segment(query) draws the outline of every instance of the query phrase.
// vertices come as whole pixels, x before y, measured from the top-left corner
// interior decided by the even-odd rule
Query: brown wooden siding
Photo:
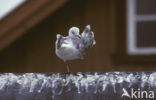
[[[81,30],[88,24],[92,25],[92,29],[95,33],[96,44],[86,55],[84,60],[75,60],[70,62],[69,65],[72,72],[92,72],[99,71],[97,72],[116,71],[141,71],[156,70],[156,67],[152,66],[148,66],[138,65],[136,66],[132,64],[130,65],[117,65],[113,64],[111,55],[116,51],[116,36],[118,35],[116,32],[116,17],[118,13],[116,10],[116,0],[96,0],[98,1],[92,0],[73,0],[66,5],[54,14],[50,15],[43,21],[28,31],[28,33],[1,52],[0,57],[0,72],[66,72],[66,64],[55,55],[55,46],[56,34],[59,33],[67,36],[68,29],[73,26],[78,26]]]

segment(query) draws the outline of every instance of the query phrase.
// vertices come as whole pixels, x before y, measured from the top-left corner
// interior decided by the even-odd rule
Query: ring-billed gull
[[[63,36],[59,34],[56,35],[57,39],[55,45],[56,51],[56,55],[65,62],[70,60],[79,59],[83,59],[83,57],[88,50],[94,45],[96,44],[95,40],[94,39],[94,33],[95,32],[91,31],[91,26],[89,25],[87,25],[81,35],[79,33],[79,28],[75,27],[71,27],[69,30],[68,36]],[[67,67],[67,68],[69,72],[68,64]]]

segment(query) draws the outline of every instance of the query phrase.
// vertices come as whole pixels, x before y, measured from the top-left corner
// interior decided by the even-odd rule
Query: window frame
[[[127,18],[126,13],[127,15],[126,8],[127,7],[126,4],[127,4],[126,0],[120,0],[118,1],[114,1],[115,3],[115,24],[116,30],[115,34],[116,40],[115,51],[112,55],[112,64],[117,65],[123,65],[127,64],[132,65],[156,65],[156,56],[155,54],[151,55],[141,55],[143,54],[136,55],[132,55],[128,54],[127,49],[127,41],[128,43],[127,36]]]
[[[128,54],[133,55],[141,55],[156,54],[156,47],[137,47],[137,40],[136,35],[137,37],[137,32],[136,28],[137,22],[145,22],[156,21],[156,14],[143,14],[139,15],[135,12],[137,12],[136,2],[138,1],[134,0],[125,0],[127,1],[126,4],[127,8],[126,6],[126,16],[127,14],[126,18],[127,24],[126,30],[127,28],[126,32],[127,36],[126,34],[127,42],[126,41],[127,45],[127,50]]]

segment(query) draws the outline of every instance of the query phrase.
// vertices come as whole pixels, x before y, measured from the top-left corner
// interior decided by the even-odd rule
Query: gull
[[[80,33],[80,31],[78,27],[72,27],[69,29],[68,36],[63,36],[59,34],[56,35],[57,41],[56,39],[55,47],[55,51],[57,56],[65,62],[70,61],[68,60],[83,59],[86,52],[97,43],[95,42],[94,37],[94,33],[95,32],[91,31],[91,26],[89,25],[87,25],[80,36],[79,31]],[[69,67],[67,63],[67,70],[69,73]]]

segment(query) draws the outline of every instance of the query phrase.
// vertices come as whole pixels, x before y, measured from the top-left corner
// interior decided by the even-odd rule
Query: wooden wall
[[[156,70],[156,67],[152,66],[146,66],[124,65],[115,65],[112,61],[112,55],[116,50],[116,35],[118,35],[115,30],[116,28],[116,17],[117,13],[115,9],[116,5],[115,0],[73,0],[70,2],[54,14],[49,16],[43,21],[30,30],[26,31],[28,33],[0,53],[0,72],[66,72],[66,64],[55,55],[55,46],[56,34],[59,33],[67,36],[68,29],[73,26],[77,26],[82,30],[84,29],[85,25],[90,24],[92,27],[92,29],[95,33],[96,44],[86,55],[84,60],[75,60],[68,63],[72,72],[92,72],[96,71],[100,72],[113,71],[141,71]]]

